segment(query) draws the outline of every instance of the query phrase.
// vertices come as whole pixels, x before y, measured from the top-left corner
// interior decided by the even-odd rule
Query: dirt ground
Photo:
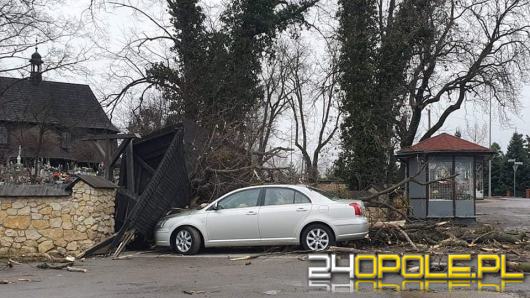
[[[530,280],[528,276],[524,282],[505,285],[504,292],[465,290],[475,289],[476,285],[465,286],[448,291],[447,284],[434,285],[429,292],[361,289],[356,292],[354,286],[349,286],[343,279],[335,289],[335,293],[324,287],[309,286],[307,278],[308,262],[305,254],[296,254],[276,255],[247,260],[230,261],[230,257],[237,257],[260,254],[264,248],[258,249],[226,249],[206,250],[201,255],[188,257],[175,255],[165,251],[139,252],[124,252],[129,258],[121,260],[113,260],[109,258],[91,258],[75,265],[87,269],[86,273],[70,272],[63,270],[44,270],[36,268],[37,263],[21,264],[0,271],[0,281],[7,280],[11,284],[0,284],[0,297],[169,297],[260,297],[275,296],[288,297],[347,296],[353,295],[364,297],[530,297]],[[530,229],[530,200],[518,199],[494,199],[477,202],[478,222],[490,222],[509,228]],[[387,282],[399,284],[399,280]]]

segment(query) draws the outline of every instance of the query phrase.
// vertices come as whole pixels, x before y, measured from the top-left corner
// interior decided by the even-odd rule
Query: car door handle
[[[255,211],[249,211],[245,214],[248,215],[257,215],[257,212]]]
[[[304,212],[308,211],[308,209],[304,208],[299,208],[295,211],[300,212]]]

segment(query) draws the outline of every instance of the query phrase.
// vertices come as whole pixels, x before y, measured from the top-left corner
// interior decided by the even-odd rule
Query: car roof
[[[281,187],[287,188],[291,188],[299,190],[306,190],[310,187],[309,186],[302,184],[266,184],[262,185],[258,185],[241,188],[240,188],[236,190],[241,190],[259,188],[269,188],[276,187],[283,188]]]

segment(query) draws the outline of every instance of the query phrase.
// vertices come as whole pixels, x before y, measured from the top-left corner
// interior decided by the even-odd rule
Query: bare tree
[[[255,117],[257,123],[255,128],[256,136],[255,135],[257,145],[253,145],[258,164],[262,165],[278,155],[281,151],[289,151],[293,149],[281,147],[270,147],[271,139],[275,133],[276,126],[280,117],[289,107],[289,97],[292,96],[294,90],[288,82],[288,78],[290,73],[290,59],[288,51],[288,45],[280,40],[274,50],[274,55],[264,59],[263,67],[261,78],[264,94],[263,98],[260,100],[258,109]]]
[[[77,49],[71,46],[72,39],[81,28],[75,25],[69,18],[55,18],[46,13],[51,9],[60,5],[60,1],[44,0],[7,0],[0,2],[0,75],[19,72],[26,78],[29,73],[29,49],[45,44],[48,49],[44,66],[43,72],[55,70],[72,70],[75,65],[82,61],[88,60],[87,48]]]
[[[503,107],[515,108],[517,103],[522,80],[526,78],[529,70],[530,44],[530,24],[527,19],[530,14],[530,0],[490,0],[478,1],[466,0],[462,1],[450,0],[428,3],[419,10],[409,10],[415,6],[414,0],[404,1],[401,5],[401,12],[397,13],[396,2],[391,0],[381,15],[387,16],[387,25],[381,34],[391,34],[404,29],[396,25],[401,21],[411,27],[412,31],[408,36],[414,37],[403,41],[410,49],[411,55],[406,68],[405,91],[402,95],[402,112],[397,128],[402,147],[411,145],[417,135],[424,110],[434,105],[442,111],[431,127],[421,135],[421,140],[429,138],[442,127],[451,114],[460,109],[467,100],[487,100],[491,98]],[[411,16],[406,10],[418,12],[416,23],[404,18]]]
[[[488,128],[487,124],[483,122],[481,123],[476,121],[470,124],[466,118],[466,128],[465,133],[467,138],[478,144],[485,144],[486,138],[487,138]]]
[[[293,89],[293,94],[290,98],[290,105],[295,126],[294,144],[301,152],[307,179],[310,183],[317,182],[319,175],[319,161],[322,151],[331,141],[339,128],[340,118],[339,99],[340,93],[338,89],[337,52],[331,47],[329,65],[323,66],[318,75],[311,69],[306,48],[298,41],[292,52],[289,76],[289,81]],[[317,111],[311,114],[310,110]],[[316,140],[311,137],[316,135]],[[314,120],[315,124],[311,125]]]
[[[131,109],[129,116],[129,121],[127,127],[128,132],[133,133],[137,133],[143,136],[150,134],[150,133],[166,126],[171,119],[172,112],[169,109],[169,102],[162,96],[155,96],[144,101],[143,104],[135,107]]]

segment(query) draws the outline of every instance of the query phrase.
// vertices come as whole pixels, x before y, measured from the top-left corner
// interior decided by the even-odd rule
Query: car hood
[[[173,214],[168,215],[163,218],[163,220],[167,220],[172,218],[183,217],[195,214],[199,212],[201,210],[190,209],[186,209],[188,210],[183,210]]]

